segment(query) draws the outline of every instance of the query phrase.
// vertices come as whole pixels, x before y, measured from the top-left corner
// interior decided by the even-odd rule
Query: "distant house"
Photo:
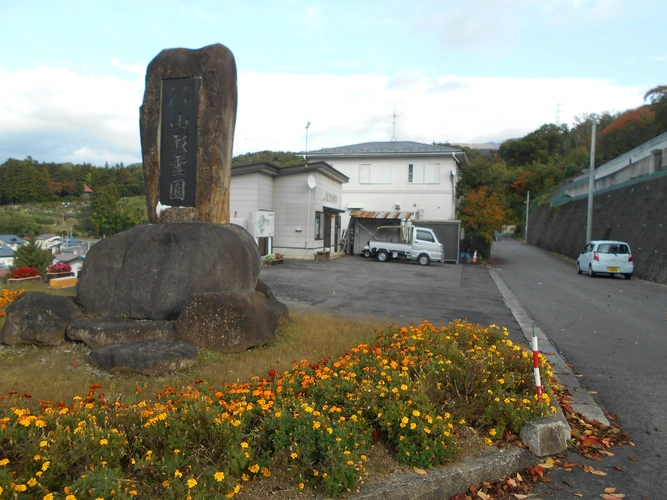
[[[52,264],[65,263],[70,265],[75,276],[78,276],[80,270],[83,265],[85,258],[79,254],[73,253],[63,253],[55,255]]]
[[[35,243],[40,249],[44,250],[48,250],[53,253],[62,246],[62,238],[55,234],[42,234],[35,239]]]
[[[14,250],[6,245],[0,245],[0,267],[8,268],[12,266],[14,261]]]
[[[84,190],[82,194],[82,198],[87,198],[93,195],[93,190],[86,184],[84,184]]]
[[[28,242],[19,237],[15,235],[0,235],[0,244],[3,244],[9,247],[15,252],[19,247],[28,243]]]

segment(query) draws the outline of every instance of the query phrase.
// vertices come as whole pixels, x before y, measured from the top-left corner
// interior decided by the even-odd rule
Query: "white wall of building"
[[[245,222],[245,228],[251,228],[250,224],[252,220],[252,212],[259,210],[273,210],[273,176],[260,172],[255,172],[247,174],[232,176],[230,188],[230,215],[232,220],[237,219],[243,219]]]
[[[438,220],[455,220],[455,203],[456,183],[458,179],[458,171],[456,162],[451,155],[421,157],[413,156],[366,158],[327,158],[327,162],[337,170],[349,177],[349,183],[342,186],[342,209],[349,209],[348,205],[356,207],[363,203],[363,209],[371,211],[393,211],[397,210],[419,212],[419,219]],[[390,178],[388,183],[361,182],[361,177],[367,168],[360,165],[382,165],[384,170],[390,169]],[[409,164],[413,164],[413,181],[415,172],[425,164],[437,164],[437,174],[433,182],[409,182]],[[348,217],[344,217],[343,227],[347,226]]]

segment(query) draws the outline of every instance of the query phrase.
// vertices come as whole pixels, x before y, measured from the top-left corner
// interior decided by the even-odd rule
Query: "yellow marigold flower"
[[[505,383],[505,380],[503,378],[499,378],[501,379],[498,379],[498,381],[501,385]]]
[[[262,475],[266,477],[270,477],[271,475],[271,474],[270,470],[265,467],[262,467],[261,470]]]
[[[333,429],[329,427],[327,429],[327,433],[331,434],[333,433]]]
[[[51,493],[47,493],[43,498],[43,500],[52,500],[54,499],[54,495]],[[0,495],[1,493],[1,487],[0,489]]]
[[[108,440],[103,438],[104,439],[100,439],[99,444],[103,446],[109,445],[108,444]]]
[[[41,469],[43,470],[41,471],[45,471],[49,468],[50,464],[50,461],[45,461],[42,465]]]
[[[296,459],[298,456],[298,454],[294,452],[292,453],[290,454],[292,455],[290,455],[292,459]]]
[[[31,478],[27,483],[29,487],[33,487],[37,484],[37,480],[35,478]]]
[[[492,444],[491,438],[490,440],[488,437],[484,439],[485,443],[485,444],[490,445]]]
[[[216,472],[214,475],[214,479],[218,482],[220,482],[224,480],[225,476],[224,472]]]
[[[129,495],[133,497],[137,495],[138,494],[137,490],[131,490],[130,492],[129,490]]]
[[[176,469],[174,473],[174,476],[179,478],[182,477],[182,474],[179,469]]]
[[[9,459],[5,458],[1,460],[0,461],[0,466],[5,466],[10,463]]]
[[[246,482],[250,480],[250,478],[247,474],[243,473],[241,477],[242,481]]]
[[[417,410],[415,410],[412,412],[413,416],[418,417],[422,414]]]
[[[401,390],[406,391],[408,390],[408,386],[404,384],[403,384],[400,386]]]
[[[495,428],[493,428],[489,430],[489,434],[492,436],[494,436],[498,433],[497,432]]]
[[[350,459],[347,463],[347,465],[352,466],[354,465],[354,462],[351,460]]]
[[[254,465],[248,467],[248,469],[251,471],[249,472],[255,473],[259,472],[259,470],[260,468],[258,464],[254,464]]]
[[[76,496],[71,494],[69,495],[64,499],[67,500],[76,500]]]
[[[466,422],[464,418],[463,418],[461,419],[460,419],[459,423],[460,425],[464,425]]]
[[[39,444],[40,448],[43,448],[48,446],[48,442],[45,440],[41,440]]]
[[[299,488],[303,490],[305,486],[303,482],[300,482],[299,484]]]
[[[22,492],[27,490],[27,486],[24,484],[16,484],[15,486],[14,484],[14,489],[19,492]]]
[[[416,422],[415,424],[414,422],[410,424],[410,429],[413,430],[417,427]]]
[[[313,429],[316,429],[320,428],[321,425],[320,422],[316,421],[314,422],[313,423]]]
[[[249,447],[249,444],[248,443],[244,441],[243,443],[242,441],[240,445],[242,449],[245,449]]]
[[[193,488],[198,484],[196,480],[197,479],[191,478],[187,480],[188,488]]]
[[[408,418],[404,416],[404,417],[401,418],[401,423],[406,424],[407,424],[409,420]]]
[[[501,400],[497,397],[495,397],[494,400],[495,402],[499,402]]]

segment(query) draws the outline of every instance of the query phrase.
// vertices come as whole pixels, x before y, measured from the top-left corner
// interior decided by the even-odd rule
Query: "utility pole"
[[[591,149],[589,176],[588,203],[587,214],[586,239],[585,245],[592,240],[592,228],[593,210],[594,188],[595,155],[596,137],[596,120],[592,119],[592,126]]]
[[[527,191],[526,210],[525,224],[524,237],[524,241],[527,245],[528,235],[528,227],[529,213],[530,193],[531,192]]]
[[[306,166],[308,163],[308,159],[307,155],[308,151],[308,131],[311,124],[310,120],[306,125],[305,127],[306,131],[306,141],[305,154]]]
[[[396,120],[396,104],[398,103],[393,103],[393,122],[392,137],[391,141],[394,142],[396,142],[395,130]],[[397,102],[399,103],[399,104],[403,102],[401,101]]]

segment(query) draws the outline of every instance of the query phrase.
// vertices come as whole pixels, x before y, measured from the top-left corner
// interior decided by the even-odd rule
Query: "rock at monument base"
[[[199,347],[222,352],[240,352],[249,348],[263,345],[274,339],[278,318],[274,317],[266,297],[260,291],[242,294],[231,292],[218,292],[216,293],[205,293],[193,295],[185,304],[176,324],[176,339]]]
[[[66,327],[71,321],[82,316],[81,310],[74,302],[71,297],[57,296],[41,292],[24,292],[6,310],[7,316],[5,324],[0,336],[0,341],[10,345],[21,344],[49,345],[53,346],[61,344],[65,339]]]
[[[255,291],[263,294],[268,301],[268,305],[272,313],[272,319],[275,323],[271,326],[274,332],[281,322],[288,319],[289,315],[289,311],[287,306],[281,302],[277,300],[270,288],[267,284],[260,279],[257,284]]]
[[[78,284],[76,301],[86,314],[108,317],[123,317],[133,319],[176,320],[186,300],[196,293],[228,291],[243,293],[255,290],[260,271],[260,257],[258,248],[253,238],[245,229],[232,224],[223,226],[204,222],[182,222],[156,225],[145,224],[101,240],[88,252]]]
[[[66,334],[69,339],[83,342],[92,349],[97,349],[107,345],[129,343],[152,340],[153,341],[175,341],[175,323],[168,321],[146,320],[132,320],[120,318],[81,318],[68,325]]]
[[[110,345],[90,351],[89,357],[104,369],[113,372],[132,372],[152,376],[159,376],[169,372],[176,371],[193,366],[197,363],[198,351],[196,347],[180,342],[158,341],[143,341],[131,343]]]

